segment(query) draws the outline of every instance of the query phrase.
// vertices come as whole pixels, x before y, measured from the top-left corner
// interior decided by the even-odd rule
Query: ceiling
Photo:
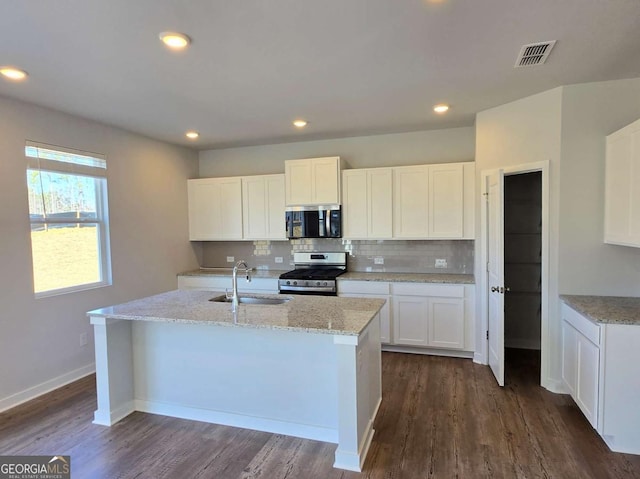
[[[473,125],[476,112],[561,85],[640,76],[640,0],[631,0],[269,0],[3,0],[0,5],[0,65],[15,65],[29,72],[28,81],[19,83],[0,80],[0,95],[20,99],[112,125],[175,144],[204,149]],[[558,40],[545,65],[518,69],[512,68],[522,45],[547,40]],[[194,41],[188,50],[178,53],[165,49],[157,35],[166,29],[188,34]],[[442,101],[452,105],[446,115],[436,115],[431,108]],[[298,130],[290,123],[298,117],[310,121],[305,130]],[[194,142],[183,136],[188,129],[199,130],[201,137]]]

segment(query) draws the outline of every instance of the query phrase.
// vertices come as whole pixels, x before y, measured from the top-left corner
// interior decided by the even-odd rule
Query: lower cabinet
[[[565,304],[562,304],[562,379],[571,396],[588,421],[599,433],[612,451],[640,455],[640,409],[636,403],[640,393],[640,348],[640,325],[605,323],[595,323]]]
[[[401,345],[453,349],[465,349],[465,287],[461,285],[427,284],[410,283],[392,283],[393,297],[395,344]]]
[[[206,276],[182,275],[178,277],[178,289],[184,289],[207,290],[223,293],[227,290],[232,290],[232,277],[230,273],[229,276],[215,275]],[[244,276],[239,274],[238,279],[238,290],[244,293],[267,294],[278,294],[278,278],[252,278],[251,282],[247,282]]]
[[[338,280],[338,291],[340,296],[374,297],[387,299],[387,303],[381,312],[381,336],[383,345],[388,349],[418,352],[428,352],[431,348],[435,354],[440,350],[459,351],[461,356],[465,352],[473,351],[473,285],[358,281]]]

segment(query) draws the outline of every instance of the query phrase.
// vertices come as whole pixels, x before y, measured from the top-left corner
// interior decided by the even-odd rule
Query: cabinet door
[[[565,385],[568,389],[571,396],[575,398],[576,375],[577,363],[577,336],[578,332],[569,324],[563,320],[563,337],[562,341],[563,345],[562,362],[562,378]]]
[[[310,160],[285,160],[286,200],[286,205],[291,206],[300,205],[304,205],[312,203],[312,193],[311,189],[312,179],[312,170]]]
[[[464,172],[462,164],[440,165],[429,166],[429,237],[434,238],[463,238],[464,193],[463,186]]]
[[[429,171],[428,166],[395,167],[393,172],[394,180],[394,200],[393,237],[398,238],[427,239],[428,233],[429,197],[428,193],[429,179]]]
[[[311,159],[312,203],[322,205],[340,204],[340,170],[338,157],[331,157],[327,158]]]
[[[368,206],[367,215],[368,225],[367,234],[368,238],[381,239],[393,238],[393,171],[391,168],[380,168],[378,169],[370,169],[367,173],[367,202]]]
[[[285,215],[285,176],[281,174],[279,175],[271,175],[265,176],[266,196],[267,207],[266,214],[267,214],[266,223],[267,228],[266,235],[266,239],[275,240],[286,240]]]
[[[464,299],[450,298],[429,298],[428,303],[428,345],[432,347],[455,349],[463,349],[465,344],[464,339],[465,322],[464,309]]]
[[[631,139],[629,135],[607,137],[607,148],[605,174],[605,242],[612,243],[624,243],[628,241],[629,233],[629,209],[631,194],[631,184],[629,174],[631,170]]]
[[[599,360],[600,352],[599,348],[583,335],[577,332],[577,369],[576,374],[577,380],[575,394],[575,401],[593,427],[597,429],[598,396],[599,388]]]
[[[428,299],[420,296],[393,296],[393,309],[394,343],[398,345],[419,346],[428,346]]]
[[[344,236],[345,238],[360,239],[368,237],[368,226],[367,222],[368,216],[367,185],[367,170],[345,170],[343,173],[343,201],[342,205]]]
[[[188,180],[189,224],[189,234],[190,240],[205,240],[242,239],[242,191],[240,178],[209,178],[205,179]]]
[[[216,214],[219,214],[219,233],[215,235],[217,239],[231,240],[234,239],[242,239],[243,218],[242,217],[242,193],[241,178],[226,178],[218,179],[218,192],[219,190],[218,202],[212,206],[214,210],[218,210]]]
[[[267,191],[266,187],[265,178],[258,176],[253,177],[246,177],[242,178],[243,209],[244,222],[243,220],[243,235],[245,239],[262,239],[267,237],[267,217],[268,205],[265,200]]]

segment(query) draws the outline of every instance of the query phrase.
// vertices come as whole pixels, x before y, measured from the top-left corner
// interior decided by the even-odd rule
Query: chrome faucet
[[[232,312],[237,312],[239,300],[238,296],[237,283],[237,275],[238,269],[242,266],[244,266],[245,273],[247,282],[251,282],[251,270],[247,264],[244,260],[239,260],[235,265],[233,269],[232,276],[232,289]]]

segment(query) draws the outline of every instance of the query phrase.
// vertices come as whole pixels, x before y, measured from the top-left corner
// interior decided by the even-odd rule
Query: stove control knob
[[[289,285],[291,284],[291,281],[286,281],[286,284]]]
[[[320,286],[321,284],[321,283],[319,280],[317,283],[316,281],[316,286]]]
[[[325,282],[324,281],[323,286],[327,286],[328,284],[329,283]]]
[[[298,284],[296,280],[295,282],[294,280],[293,285],[297,285]]]

